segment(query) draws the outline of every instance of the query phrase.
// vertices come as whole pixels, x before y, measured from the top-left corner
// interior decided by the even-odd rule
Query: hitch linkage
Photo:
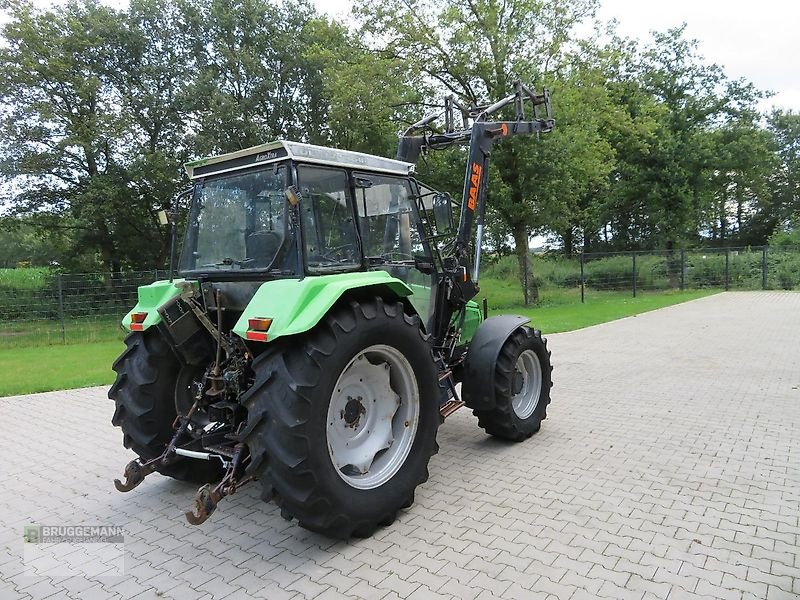
[[[237,472],[241,464],[246,447],[243,443],[239,443],[235,446],[233,456],[221,481],[214,487],[210,484],[206,484],[199,488],[194,501],[194,510],[185,512],[186,520],[193,525],[199,525],[205,522],[216,509],[220,500],[226,496],[231,495],[240,487],[252,479],[248,477],[239,482]]]
[[[114,483],[117,490],[121,492],[126,492],[130,491],[136,487],[143,481],[145,477],[153,472],[160,466],[166,466],[175,461],[176,457],[176,448],[178,440],[184,435],[193,416],[199,404],[199,398],[194,403],[186,416],[181,416],[176,419],[180,419],[180,425],[169,443],[161,455],[148,461],[144,462],[137,458],[128,463],[124,470],[125,483],[115,478]]]

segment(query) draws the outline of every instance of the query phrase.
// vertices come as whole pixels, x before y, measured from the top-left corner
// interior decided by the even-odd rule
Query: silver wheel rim
[[[540,399],[542,382],[542,370],[537,354],[529,349],[522,352],[517,361],[515,368],[514,378],[521,377],[521,386],[518,393],[513,395],[511,401],[514,412],[521,419],[526,419],[534,413]]]
[[[386,483],[398,472],[405,462],[415,438],[420,411],[419,392],[413,369],[403,354],[388,345],[373,345],[360,352],[349,362],[340,375],[334,387],[327,414],[326,433],[329,454],[335,470],[346,483],[357,489],[374,489]]]

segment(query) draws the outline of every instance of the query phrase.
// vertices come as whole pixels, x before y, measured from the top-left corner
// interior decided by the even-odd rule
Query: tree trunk
[[[680,254],[676,254],[675,249],[675,242],[672,240],[668,240],[666,246],[667,251],[666,262],[666,269],[669,282],[670,288],[674,289],[680,286],[681,267]]]
[[[535,282],[532,264],[528,257],[529,252],[528,243],[528,234],[527,227],[523,224],[518,224],[513,227],[513,234],[515,242],[515,250],[518,261],[520,277],[520,281],[525,299],[527,304],[533,303],[537,303],[539,299],[539,294],[538,287]]]
[[[744,204],[744,200],[741,187],[737,181],[736,187],[737,207],[736,221],[737,219],[737,232],[741,240],[742,234],[742,227]]]
[[[563,247],[563,251],[565,256],[569,258],[572,257],[574,249],[574,233],[573,228],[569,227],[562,233]]]
[[[106,290],[110,292],[113,288],[112,275],[114,271],[115,254],[114,249],[114,244],[108,231],[106,224],[102,218],[96,218],[95,225],[98,236],[104,281]]]

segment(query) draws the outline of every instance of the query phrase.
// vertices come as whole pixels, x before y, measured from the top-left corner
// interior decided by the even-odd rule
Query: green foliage
[[[0,268],[0,289],[29,290],[40,290],[47,286],[51,273],[49,268],[32,268]]]

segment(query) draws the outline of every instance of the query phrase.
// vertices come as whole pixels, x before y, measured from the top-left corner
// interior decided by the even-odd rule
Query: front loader
[[[184,242],[176,277],[139,288],[137,305],[123,318],[127,348],[113,365],[118,377],[108,393],[117,406],[111,422],[122,429],[124,445],[137,454],[115,486],[129,492],[153,472],[202,484],[187,519],[195,525],[207,520],[222,498],[257,480],[264,500],[277,502],[283,516],[306,528],[335,537],[368,536],[413,503],[415,488],[427,479],[429,459],[437,452],[436,433],[441,422],[463,405],[473,410],[482,429],[499,438],[520,442],[539,430],[550,400],[551,366],[545,339],[521,317],[507,315],[488,318],[476,302],[491,147],[511,136],[549,132],[553,127],[547,90],[537,95],[518,82],[514,94],[492,105],[464,107],[450,97],[445,104],[443,132],[432,128],[439,115],[428,116],[401,134],[396,160],[283,140],[186,164],[192,184]],[[454,231],[452,198],[417,181],[413,167],[421,152],[468,143],[469,153],[458,223]],[[491,121],[492,115],[513,105],[515,120]],[[525,119],[525,104],[533,106],[533,118]]]

